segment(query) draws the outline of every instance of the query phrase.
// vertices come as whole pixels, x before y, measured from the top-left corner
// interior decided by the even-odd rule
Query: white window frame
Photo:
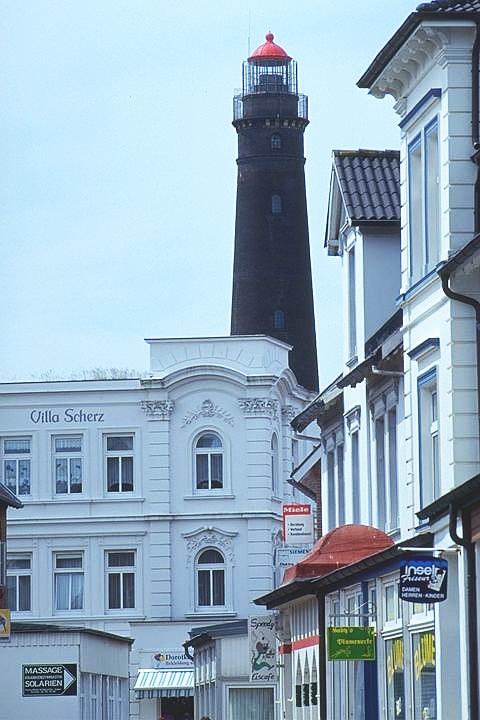
[[[117,612],[131,612],[135,610],[137,606],[137,554],[136,549],[129,548],[127,549],[114,548],[105,551],[105,587],[106,609],[108,613]],[[119,607],[111,607],[110,591],[109,584],[110,576],[118,575],[120,582],[120,603]],[[123,601],[124,575],[133,575],[133,607],[124,607]],[[109,561],[111,555],[128,554],[133,556],[133,565],[110,566]]]
[[[16,495],[22,497],[32,495],[32,436],[6,436],[1,439],[2,466],[2,480],[6,487],[12,491]],[[29,449],[23,452],[19,451],[15,452],[6,452],[5,447],[5,443],[18,441],[27,442]],[[22,488],[20,474],[20,463],[27,463],[28,471],[28,493]],[[8,481],[6,474],[6,463],[15,463],[15,485]]]
[[[271,470],[271,485],[272,493],[275,497],[280,495],[280,479],[279,456],[279,444],[277,432],[273,432],[271,438],[270,448]]]
[[[329,431],[325,438],[324,446],[326,474],[326,483],[322,483],[326,488],[327,525],[330,530],[341,524],[345,524],[346,518],[345,475],[345,451],[343,426],[338,425]]]
[[[195,607],[198,612],[216,612],[227,609],[227,564],[225,555],[218,547],[213,546],[202,548],[197,554],[195,560]],[[200,604],[199,597],[199,572],[209,572],[210,600],[212,601],[208,604]],[[213,604],[214,596],[213,572],[223,571],[223,596],[224,602],[221,606]],[[220,555],[223,559],[223,563],[200,563],[199,561],[202,555],[210,551],[214,551]]]
[[[84,555],[83,551],[71,550],[73,551],[55,551],[53,554],[53,606],[55,614],[68,613],[80,613],[84,611],[85,607],[85,582]],[[68,592],[68,608],[57,608],[57,577],[69,575]],[[72,580],[73,575],[81,575],[82,579],[81,584],[81,596],[82,598],[81,607],[75,608],[72,607],[74,597],[73,593]],[[81,562],[80,566],[62,567],[57,567],[57,559],[77,559],[80,558]]]
[[[124,431],[117,432],[113,431],[104,434],[103,439],[104,444],[105,482],[105,492],[107,496],[119,496],[135,492],[136,483],[135,472],[135,468],[136,464],[135,460],[136,436],[134,432]],[[108,469],[109,460],[113,458],[118,460],[118,479],[119,477],[118,489],[109,489]],[[131,438],[132,442],[132,449],[108,450],[108,440],[114,438]],[[131,483],[132,487],[124,490],[123,471],[123,466],[122,459],[131,458],[132,460]]]
[[[205,428],[194,437],[192,453],[193,457],[193,493],[199,495],[225,493],[226,488],[226,445],[224,437],[215,429]],[[208,486],[205,488],[198,487],[197,466],[197,457],[201,455],[207,456],[208,476]],[[212,487],[212,464],[211,457],[221,455],[222,479],[222,483],[221,487]],[[221,443],[221,448],[198,448],[198,444],[202,437],[213,434]]]
[[[419,488],[419,500],[420,508],[425,507],[441,495],[441,478],[440,445],[438,378],[437,367],[435,366],[417,378],[418,428]]]
[[[6,558],[7,582],[7,599],[12,589],[8,587],[8,578],[15,578],[14,588],[13,591],[15,595],[15,608],[12,608],[9,601],[8,606],[13,612],[21,614],[31,614],[32,610],[32,601],[33,597],[32,588],[32,553],[8,553]],[[29,577],[29,581],[28,585],[29,607],[24,609],[19,609],[19,599],[20,595],[19,582],[19,578]],[[16,561],[26,561],[30,564],[28,568],[9,568],[9,564]]]
[[[382,394],[371,402],[372,414],[372,436],[374,452],[372,454],[373,475],[375,479],[376,495],[377,500],[375,525],[382,530],[389,532],[397,531],[399,526],[398,444],[398,393],[395,387],[385,388]],[[383,458],[379,456],[378,435],[378,429],[380,421],[383,426],[383,436],[382,440]],[[395,415],[394,436],[391,436],[391,415],[394,411]],[[394,450],[395,458],[391,457]],[[380,464],[382,472],[379,474]]]
[[[422,278],[435,267],[440,258],[440,139],[439,131],[440,127],[439,116],[435,115],[407,145],[408,187],[409,251],[409,273],[411,282],[416,282]],[[430,139],[436,135],[436,155],[430,163]],[[436,171],[436,177],[431,181],[431,174]],[[433,186],[434,192],[428,187]],[[420,187],[420,196],[417,195]],[[416,158],[414,164],[414,153]]]
[[[358,344],[357,331],[357,300],[356,265],[357,265],[355,252],[356,244],[354,243],[346,249],[348,268],[348,296],[347,300],[348,314],[348,323],[347,327],[348,337],[348,362],[352,362],[357,356],[357,348]]]
[[[53,492],[56,497],[68,495],[79,495],[83,493],[84,487],[83,485],[84,477],[83,473],[84,469],[84,438],[82,434],[74,434],[52,435],[52,457],[53,479]],[[66,461],[67,472],[66,483],[66,490],[62,492],[58,490],[57,464],[59,460]],[[57,440],[80,440],[80,450],[57,450]],[[76,461],[80,461],[80,491],[72,490],[72,476],[73,478],[72,464]]]

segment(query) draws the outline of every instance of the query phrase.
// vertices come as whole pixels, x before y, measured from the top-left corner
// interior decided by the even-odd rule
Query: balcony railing
[[[233,120],[235,121],[240,120],[245,118],[244,109],[244,95],[240,92],[235,94],[233,100]],[[308,121],[308,96],[302,94],[298,94],[297,112],[295,117]],[[269,93],[254,93],[257,95],[266,95]],[[250,113],[248,117],[253,117]]]

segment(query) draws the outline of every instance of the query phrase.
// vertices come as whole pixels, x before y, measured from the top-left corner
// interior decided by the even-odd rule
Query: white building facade
[[[193,710],[189,682],[166,688],[165,655],[181,655],[182,645],[193,626],[248,617],[255,597],[273,588],[273,552],[279,536],[283,499],[292,500],[294,491],[287,481],[292,467],[292,443],[301,456],[312,444],[296,440],[290,422],[311,397],[288,369],[288,345],[268,337],[239,337],[178,340],[150,340],[151,374],[145,379],[5,384],[0,386],[2,481],[22,500],[23,508],[10,518],[8,542],[8,587],[13,619],[90,627],[134,638],[131,657],[131,688],[130,717],[152,720],[169,713],[176,719]],[[156,670],[149,685],[142,670]],[[6,658],[0,647],[0,665]]]

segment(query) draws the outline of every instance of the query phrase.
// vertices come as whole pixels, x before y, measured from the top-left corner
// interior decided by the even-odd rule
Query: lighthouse
[[[274,40],[273,34],[268,33],[264,44],[260,45],[243,64],[242,89],[234,98],[233,122],[238,138],[238,165],[231,327],[231,335],[265,334],[291,344],[290,366],[300,384],[311,390],[318,390],[318,374],[305,181],[304,132],[308,122],[308,98],[298,92],[297,63]]]

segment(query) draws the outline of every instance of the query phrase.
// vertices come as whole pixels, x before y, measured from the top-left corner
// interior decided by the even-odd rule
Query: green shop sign
[[[328,627],[328,660],[375,660],[375,631],[373,627],[355,627],[351,626],[341,627]]]

